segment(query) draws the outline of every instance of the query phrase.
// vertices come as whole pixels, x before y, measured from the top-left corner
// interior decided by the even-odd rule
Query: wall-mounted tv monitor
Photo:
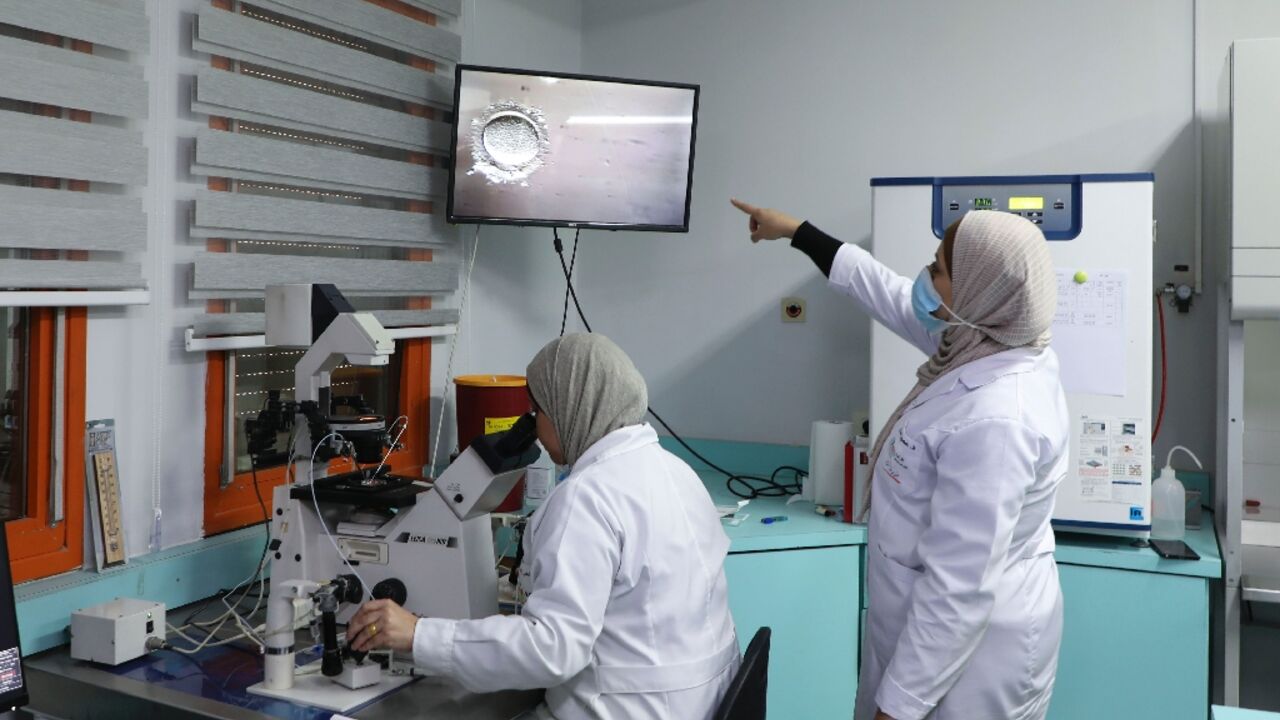
[[[448,198],[448,221],[458,224],[481,223],[684,232],[688,231],[699,87],[692,85],[464,65],[456,66],[456,75],[452,151]]]

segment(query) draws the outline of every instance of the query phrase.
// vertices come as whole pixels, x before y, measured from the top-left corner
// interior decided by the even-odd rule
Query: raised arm
[[[823,274],[827,276],[831,287],[853,298],[873,318],[927,355],[933,354],[937,347],[938,339],[930,335],[914,314],[911,299],[913,280],[900,275],[873,258],[869,253],[855,245],[843,243],[808,223],[780,211],[759,207],[734,199],[732,204],[750,217],[748,227],[753,242],[790,238],[792,246],[807,254]]]

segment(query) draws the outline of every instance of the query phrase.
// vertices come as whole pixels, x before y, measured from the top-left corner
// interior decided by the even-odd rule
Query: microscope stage
[[[336,503],[365,507],[393,509],[408,507],[416,504],[417,495],[431,488],[416,483],[416,478],[386,474],[382,474],[370,479],[368,471],[361,470],[315,480],[315,497],[319,502]],[[312,500],[312,488],[309,484],[292,487],[290,498],[308,502]]]

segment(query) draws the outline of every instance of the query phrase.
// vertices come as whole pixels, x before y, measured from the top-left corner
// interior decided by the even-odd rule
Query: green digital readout
[[[1008,205],[1010,211],[1040,211],[1044,209],[1044,198],[1027,196],[1023,197],[1014,196],[1009,198]]]
[[[975,198],[973,201],[973,208],[979,210],[988,210],[994,207],[993,198]]]

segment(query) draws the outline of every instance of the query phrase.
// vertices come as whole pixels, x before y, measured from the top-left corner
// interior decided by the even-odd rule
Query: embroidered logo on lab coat
[[[882,467],[886,474],[897,484],[901,484],[901,474],[911,471],[906,458],[899,450],[899,445],[914,453],[917,449],[916,444],[907,439],[901,428],[898,428],[894,437],[890,439],[887,451],[888,459],[883,463]]]
[[[897,438],[891,438],[889,442],[888,453],[888,457],[881,467],[888,476],[897,484],[901,484],[900,476],[900,472],[908,469],[905,460],[897,451]]]

